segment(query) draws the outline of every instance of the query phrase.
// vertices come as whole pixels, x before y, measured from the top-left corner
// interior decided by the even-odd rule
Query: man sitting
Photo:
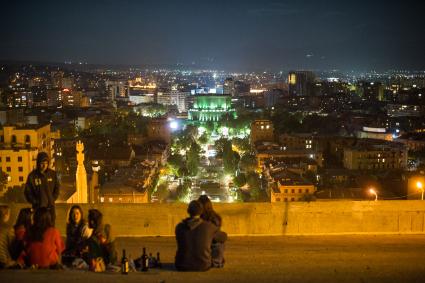
[[[190,216],[177,225],[175,230],[177,245],[177,250],[175,260],[175,265],[178,271],[207,271],[211,266],[211,246],[213,239],[217,242],[225,242],[227,238],[227,234],[219,230],[217,226],[209,222],[204,221],[200,217],[203,211],[202,205],[198,201],[194,201],[190,202],[187,211]]]

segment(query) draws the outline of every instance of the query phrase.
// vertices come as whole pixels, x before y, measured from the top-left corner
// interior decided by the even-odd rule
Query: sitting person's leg
[[[224,258],[225,243],[215,242],[211,245],[211,249],[212,267],[220,268],[224,266],[225,261]]]

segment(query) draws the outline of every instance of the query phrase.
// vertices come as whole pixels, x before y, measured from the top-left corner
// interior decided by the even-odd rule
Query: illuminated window
[[[109,202],[113,202],[113,198],[110,197],[109,200]]]

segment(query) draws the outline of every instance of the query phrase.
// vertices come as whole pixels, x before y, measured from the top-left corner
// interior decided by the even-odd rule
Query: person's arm
[[[54,201],[56,201],[58,199],[59,195],[60,185],[56,172],[54,172],[54,181],[53,196]]]
[[[227,239],[227,233],[224,232],[218,229],[215,234],[213,239],[217,242],[219,242],[224,243]]]
[[[5,267],[9,267],[15,265],[16,263],[12,258],[10,253],[9,248],[12,244],[14,237],[14,233],[13,229],[8,229],[10,230],[4,232],[6,232],[5,238],[1,241],[0,242],[0,263],[2,263]]]
[[[37,202],[37,197],[36,197],[32,182],[32,177],[31,173],[27,178],[26,184],[25,186],[24,193],[26,200],[34,206],[36,206]]]

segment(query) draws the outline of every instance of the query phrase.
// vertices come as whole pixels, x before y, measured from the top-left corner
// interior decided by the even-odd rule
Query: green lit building
[[[188,116],[189,120],[200,121],[216,121],[227,120],[236,118],[236,112],[234,108],[232,108],[231,101],[231,97],[228,95],[198,95],[194,97],[194,101],[193,106],[189,110]]]

